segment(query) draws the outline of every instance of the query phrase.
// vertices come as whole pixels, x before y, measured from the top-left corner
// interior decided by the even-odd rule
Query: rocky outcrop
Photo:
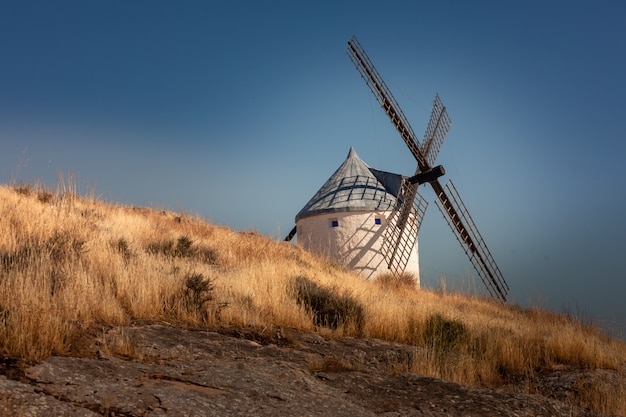
[[[253,332],[234,331],[222,333],[186,330],[157,324],[111,330],[97,341],[100,351],[93,357],[51,357],[34,366],[23,366],[20,372],[4,367],[5,376],[0,378],[0,405],[5,415],[38,416],[91,416],[95,415],[122,416],[202,416],[209,415],[276,416],[534,416],[596,416],[590,411],[570,406],[563,402],[538,395],[504,392],[465,386],[401,371],[409,366],[416,347],[372,339],[345,339],[330,341],[316,335],[276,331],[269,339]],[[122,339],[123,346],[114,347]]]

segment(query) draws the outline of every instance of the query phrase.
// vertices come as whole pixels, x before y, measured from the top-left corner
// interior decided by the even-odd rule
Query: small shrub
[[[173,240],[168,240],[150,243],[146,248],[147,252],[154,255],[159,254],[169,257],[191,257],[197,254],[197,250],[193,246],[193,241],[187,236],[180,236],[175,243]]]
[[[116,251],[123,257],[125,262],[128,263],[133,254],[126,239],[122,238],[121,238],[116,241],[112,242],[111,245],[114,249]]]
[[[149,243],[146,248],[146,250],[149,254],[154,255],[173,256],[173,252],[174,242],[171,240],[167,240],[165,241],[161,241]]]
[[[28,196],[33,192],[33,187],[31,184],[25,183],[21,183],[16,185],[15,186],[14,184],[13,189],[16,193],[21,195]]]
[[[193,242],[188,236],[184,236],[179,237],[175,246],[173,256],[178,257],[189,257],[194,256],[195,252],[192,248]]]
[[[195,253],[195,257],[199,259],[199,260],[208,264],[215,265],[218,259],[218,251],[212,248],[208,247],[201,247],[196,249]]]
[[[206,321],[211,317],[215,319],[219,320],[222,309],[228,306],[228,303],[222,302],[216,302],[214,294],[215,286],[213,280],[207,276],[206,279],[202,273],[190,273],[185,276],[182,297],[182,303],[184,307],[188,312],[199,313],[202,319]],[[212,302],[207,308],[206,304]]]
[[[54,194],[46,190],[39,190],[37,193],[37,198],[41,203],[45,204],[50,203],[52,202],[54,198]]]
[[[185,287],[186,299],[191,307],[198,308],[202,307],[203,304],[209,301],[213,300],[213,296],[214,284],[210,278],[205,278],[203,274],[199,273],[194,273],[192,274],[188,274],[185,278]]]
[[[50,255],[51,260],[55,262],[60,262],[74,259],[82,253],[84,249],[85,240],[79,239],[74,236],[68,231],[61,231],[59,232],[55,232],[46,242],[45,246]]]
[[[376,278],[376,282],[380,285],[385,288],[393,289],[397,290],[403,288],[411,288],[415,289],[417,286],[417,280],[416,276],[412,273],[408,272],[403,272],[398,274],[392,273],[385,273],[380,275]]]
[[[0,265],[4,271],[8,271],[14,269],[23,270],[30,262],[31,257],[33,252],[31,246],[25,245],[20,248],[14,252],[7,252],[0,254]]]
[[[323,287],[311,280],[303,276],[299,276],[294,279],[294,289],[297,303],[303,306],[313,314],[313,320],[315,325],[336,329],[341,325],[353,323],[359,335],[363,327],[364,319],[364,309],[356,300],[347,294],[340,295],[336,294],[336,290]]]
[[[459,321],[447,319],[439,314],[435,314],[427,319],[424,329],[424,338],[427,345],[431,346],[436,353],[447,353],[459,349],[468,339],[468,332],[464,324]]]
[[[149,243],[146,247],[146,251],[150,254],[155,255],[160,255],[168,257],[193,258],[209,264],[216,264],[218,257],[217,252],[215,249],[203,246],[201,247],[194,246],[193,240],[188,237],[183,235],[176,240],[166,240]]]
[[[0,267],[6,271],[13,269],[23,270],[30,265],[32,260],[39,257],[47,255],[52,262],[57,265],[63,262],[76,259],[84,252],[85,241],[74,236],[69,231],[58,231],[43,242],[36,242],[29,243],[12,252],[5,252],[0,254]]]

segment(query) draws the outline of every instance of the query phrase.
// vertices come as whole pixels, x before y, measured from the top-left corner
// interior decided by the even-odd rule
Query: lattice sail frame
[[[439,195],[436,201],[437,206],[463,248],[488,291],[492,297],[498,299],[502,302],[506,302],[509,288],[467,209],[460,197],[452,181],[448,181],[445,187],[446,193]],[[464,237],[459,231],[459,223],[464,224],[467,235]],[[447,207],[451,207],[457,212],[453,214],[444,207],[445,202],[449,203]]]
[[[414,247],[417,242],[419,230],[428,205],[427,201],[417,192],[417,185],[411,183],[404,177],[401,187],[396,206],[390,215],[386,220],[386,225],[383,234],[383,243],[381,249],[389,270],[395,274],[399,274],[405,271],[407,265]],[[405,199],[406,197],[412,198],[413,204]]]
[[[436,94],[428,125],[425,133],[421,150],[427,162],[430,167],[434,166],[442,146],[446,138],[452,123],[450,118],[438,94]]]

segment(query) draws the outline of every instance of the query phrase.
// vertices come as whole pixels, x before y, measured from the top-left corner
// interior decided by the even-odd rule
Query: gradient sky
[[[438,159],[448,173],[442,180],[453,179],[509,285],[514,303],[547,307],[593,318],[606,328],[616,327],[626,334],[626,220],[626,2],[616,1],[362,1],[98,1],[0,1],[0,183],[37,181],[54,186],[60,172],[75,176],[80,193],[92,193],[107,201],[184,211],[239,230],[255,230],[279,239],[292,228],[295,215],[344,160],[351,145],[371,167],[409,175],[415,171],[415,161],[346,55],[347,41],[355,34],[390,88],[420,139],[426,126],[435,93],[439,93],[454,123]],[[430,203],[420,235],[422,283],[436,289],[445,275],[447,288],[468,289],[474,285],[473,269],[433,203],[432,191],[422,189]]]

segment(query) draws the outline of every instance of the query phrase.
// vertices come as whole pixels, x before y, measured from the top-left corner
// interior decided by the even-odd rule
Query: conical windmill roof
[[[360,211],[389,210],[394,207],[401,184],[402,179],[401,175],[382,171],[371,168],[358,156],[354,149],[350,148],[347,158],[343,163],[296,216],[296,222],[304,218],[324,213],[352,211]]]

